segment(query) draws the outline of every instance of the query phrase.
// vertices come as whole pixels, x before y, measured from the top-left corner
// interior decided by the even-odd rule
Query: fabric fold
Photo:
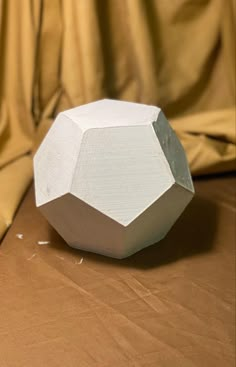
[[[186,151],[192,174],[199,175],[224,172],[235,170],[236,148],[235,119],[235,31],[234,20],[236,16],[234,1],[210,0],[203,2],[192,2],[186,1],[172,2],[153,0],[147,2],[139,0],[110,1],[90,0],[76,2],[72,0],[25,0],[23,5],[13,0],[1,0],[0,5],[0,191],[0,213],[1,223],[0,238],[11,221],[25,189],[32,177],[32,162],[30,156],[40,143],[58,112],[85,103],[105,97],[156,105],[161,107],[180,138]],[[14,169],[19,166],[21,171]],[[5,192],[8,196],[6,203]]]

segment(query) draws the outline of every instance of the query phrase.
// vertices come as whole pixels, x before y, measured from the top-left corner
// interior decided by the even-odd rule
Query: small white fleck
[[[23,234],[19,233],[15,235],[17,236],[16,237],[19,239],[23,239]]]
[[[37,241],[38,245],[45,245],[50,244],[50,241],[38,241],[38,243]]]
[[[64,260],[64,257],[63,257],[56,255],[56,257],[62,260]]]
[[[35,252],[32,256],[27,259],[28,260],[30,261],[31,260],[36,256],[36,254]]]
[[[83,258],[81,258],[80,261],[75,261],[76,266],[77,264],[81,265],[83,261]]]

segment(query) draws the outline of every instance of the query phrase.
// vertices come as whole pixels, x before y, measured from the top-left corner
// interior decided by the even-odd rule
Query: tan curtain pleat
[[[132,0],[0,0],[0,238],[10,224],[22,196],[32,177],[32,154],[42,139],[58,112],[67,108],[105,97],[158,105],[164,110],[185,147],[193,175],[230,171],[235,169],[235,24],[236,14],[234,0],[212,0],[200,1]]]

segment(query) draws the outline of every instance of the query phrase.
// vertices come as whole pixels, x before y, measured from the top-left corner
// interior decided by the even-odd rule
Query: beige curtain
[[[227,171],[235,169],[235,30],[233,26],[236,17],[234,0],[178,0],[174,1],[158,0],[5,0],[0,0],[0,238],[11,223],[22,195],[32,178],[32,164],[31,153],[39,143],[50,125],[55,115],[61,110],[105,97],[141,102],[160,106],[171,121],[186,150],[193,175]]]

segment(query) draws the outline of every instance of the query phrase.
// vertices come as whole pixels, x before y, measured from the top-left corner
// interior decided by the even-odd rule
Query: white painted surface
[[[127,256],[140,250],[150,245],[158,242],[165,237],[171,228],[182,213],[191,200],[193,195],[190,191],[185,190],[181,185],[174,184],[157,200],[148,208],[126,228],[125,237],[125,242],[127,250]]]
[[[108,100],[102,100],[66,111],[59,115],[39,149],[34,159],[36,202],[44,215],[70,246],[118,258],[123,258],[163,238],[192,198],[194,191],[185,153],[177,137],[159,108],[132,103]]]
[[[158,107],[135,103],[113,100],[105,99],[98,101],[94,102],[68,110],[63,112],[64,115],[68,117],[72,120],[78,123],[78,124],[83,131],[93,128],[102,128],[122,126],[147,125],[156,120],[161,110]]]
[[[160,112],[157,119],[153,124],[154,130],[159,141],[164,154],[169,164],[172,173],[176,182],[192,192],[194,192],[194,189],[188,164],[186,156],[183,148],[173,129],[171,127],[163,113],[164,112]]]
[[[83,138],[79,156],[75,170],[71,189],[71,193],[91,206],[125,226],[129,224],[167,190],[175,182],[167,161],[153,130],[151,125],[144,125],[142,126],[132,126],[111,128],[93,129],[87,130]]]
[[[38,207],[70,191],[75,166],[78,158],[82,136],[82,132],[78,125],[73,121],[69,119],[62,114],[59,114],[45,138],[39,148],[34,157],[34,172],[36,187],[36,203]]]
[[[125,247],[123,226],[103,214],[85,203],[81,200],[76,198],[71,194],[67,194],[55,200],[51,201],[40,207],[41,211],[51,224],[71,247],[102,254],[111,257],[121,258]]]

